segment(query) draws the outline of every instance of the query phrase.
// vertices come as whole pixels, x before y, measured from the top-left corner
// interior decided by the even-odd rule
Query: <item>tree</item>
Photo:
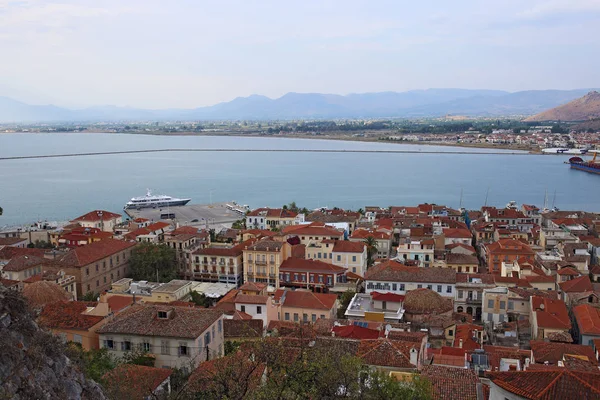
[[[345,313],[351,301],[355,294],[355,292],[350,290],[344,292],[341,297],[340,300],[340,307],[338,307],[337,313],[337,317],[341,319],[341,318],[345,318]]]
[[[199,293],[193,290],[190,294],[191,298],[190,297],[190,301],[201,307],[207,308],[211,306],[211,300],[203,293]]]
[[[364,212],[363,208],[360,208],[356,211],[360,214],[363,215],[364,213]]]
[[[159,282],[167,282],[177,278],[177,270],[175,249],[162,244],[142,243],[134,249],[132,256],[129,263],[130,265],[131,277],[135,280],[141,280],[154,281],[158,278]]]
[[[134,348],[133,350],[125,352],[125,353],[118,362],[125,364],[130,364],[146,366],[153,367],[155,363],[155,358],[151,356],[145,351],[140,348]]]
[[[90,291],[86,293],[78,300],[92,302],[98,301],[99,294],[95,292],[91,291]]]
[[[241,219],[236,221],[232,224],[232,229],[245,229],[245,219]]]
[[[2,216],[3,212],[3,210],[1,206],[0,208],[0,216]]]
[[[295,201],[292,201],[288,206],[289,210],[294,212],[298,212],[299,210],[299,209]]]
[[[374,258],[374,256],[377,252],[378,245],[377,241],[374,236],[368,236],[368,237],[364,239],[363,243],[366,245],[367,249],[367,266],[369,267],[373,264]]]
[[[86,377],[100,383],[104,374],[114,369],[118,364],[118,359],[111,354],[107,349],[94,349],[87,351],[82,348],[80,344],[69,341],[66,353],[71,360],[80,365]]]

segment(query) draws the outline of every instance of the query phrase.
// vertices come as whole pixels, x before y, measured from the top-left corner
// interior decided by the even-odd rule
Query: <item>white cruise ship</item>
[[[137,197],[132,198],[124,207],[124,209],[131,209],[154,208],[173,206],[178,206],[185,205],[192,200],[190,199],[182,199],[164,195],[153,195],[149,189],[148,189],[145,196]]]

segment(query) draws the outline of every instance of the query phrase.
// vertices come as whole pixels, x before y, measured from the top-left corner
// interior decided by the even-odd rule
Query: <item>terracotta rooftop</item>
[[[73,296],[58,285],[56,283],[48,281],[38,281],[25,286],[23,290],[23,296],[25,297],[32,308],[37,309],[44,307],[45,305],[59,301],[67,301],[72,300]]]
[[[290,257],[283,262],[279,268],[280,272],[306,272],[343,274],[346,270],[345,268],[332,264],[317,260]]]
[[[405,297],[406,296],[397,294],[390,292],[383,293],[381,292],[374,291],[370,293],[370,294],[373,300],[379,301],[394,302],[403,302],[405,298]]]
[[[247,295],[240,293],[238,293],[235,297],[233,301],[237,304],[267,304],[268,300],[269,300],[269,296],[263,295]]]
[[[5,246],[7,247],[0,248],[0,260],[9,260],[16,256],[23,255],[36,256],[41,258],[44,257],[44,249],[28,248],[22,248],[10,246]]]
[[[335,242],[333,248],[333,252],[359,253],[363,253],[366,249],[366,245],[362,242],[355,242],[344,240],[339,240]]]
[[[450,253],[446,255],[446,263],[449,264],[473,265],[478,265],[479,263],[477,256],[472,255],[457,253]]]
[[[436,292],[425,288],[408,291],[405,297],[403,305],[406,312],[414,314],[441,313],[452,310],[453,306],[452,299],[446,299]]]
[[[20,256],[13,257],[3,268],[4,271],[15,272],[25,271],[26,270],[44,264],[45,264],[49,261],[38,256],[28,255],[18,255]]]
[[[500,255],[508,254],[525,255],[532,256],[535,254],[528,245],[520,241],[515,240],[511,239],[500,239],[499,241],[486,245],[486,252],[492,255],[496,254]]]
[[[12,246],[18,243],[20,243],[25,241],[28,240],[23,238],[17,237],[0,237],[0,246]]]
[[[266,238],[262,239],[257,241],[250,245],[245,245],[249,251],[262,251],[279,252],[284,243]]]
[[[223,322],[224,335],[225,339],[231,338],[235,338],[246,337],[246,338],[253,337],[257,338],[262,337],[263,329],[263,321],[259,319],[224,319]]]
[[[589,304],[582,304],[577,306],[572,309],[576,322],[579,328],[579,333],[587,335],[600,335],[600,309],[593,306]]]
[[[356,339],[376,339],[380,337],[381,331],[374,329],[367,328],[352,324],[353,325],[333,326],[332,331],[336,337]]]
[[[194,339],[200,336],[205,330],[222,316],[222,312],[214,309],[194,308],[170,306],[144,305],[136,304],[124,310],[98,330],[99,333],[126,334],[148,336],[193,338]],[[168,319],[160,319],[157,314],[159,310],[165,310],[165,307],[169,309],[171,313]]]
[[[445,238],[452,238],[467,239],[471,239],[473,235],[472,234],[468,229],[454,228],[447,228],[442,230]]]
[[[463,244],[464,243],[453,243],[455,244],[450,244],[445,246],[445,249],[450,251],[451,253],[452,251],[452,250],[460,248],[463,249],[470,251],[473,254],[477,253],[476,252],[475,248],[471,246]]]
[[[337,299],[337,295],[333,294],[328,294],[316,293],[305,291],[293,291],[290,290],[286,291],[282,306],[285,307],[300,308],[313,309],[330,310],[336,305]],[[275,298],[281,298],[283,290],[278,290],[275,294]]]
[[[369,339],[365,340],[361,340],[358,349],[356,356],[360,357],[367,365],[387,367],[404,368],[408,368],[412,369],[418,367],[410,362],[410,353],[411,349],[419,350],[419,346],[414,343],[387,339]]]
[[[40,315],[39,320],[40,324],[49,328],[58,329],[87,330],[103,320],[102,316],[89,315],[83,314],[90,307],[95,307],[98,303],[93,303],[77,301],[60,301],[47,304],[43,309]]]
[[[120,364],[114,369],[106,373],[103,378],[107,386],[108,392],[123,399],[142,400],[153,397],[152,394],[165,380],[171,376],[174,370],[167,368],[158,368],[132,364]]]
[[[77,222],[81,221],[86,222],[99,222],[102,220],[107,221],[113,219],[121,218],[122,216],[118,214],[107,211],[101,210],[95,210],[88,213],[78,217],[72,220],[72,222]]]
[[[559,283],[560,289],[564,292],[568,293],[579,292],[583,292],[592,291],[593,289],[590,279],[588,275],[583,275],[583,276]]]
[[[388,240],[391,238],[391,234],[385,232],[379,231],[369,230],[361,228],[362,229],[357,229],[352,233],[351,238],[354,239],[365,239],[369,237],[373,237],[378,240]]]
[[[239,289],[243,291],[249,291],[260,292],[264,290],[267,286],[267,284],[258,282],[245,282]]]
[[[270,218],[294,218],[299,214],[295,212],[287,209],[278,208],[276,209],[270,208],[259,208],[249,212],[246,216],[253,216],[251,217],[260,216],[264,216]]]
[[[457,368],[434,365],[425,365],[422,370],[421,375],[427,378],[432,383],[433,398],[441,400],[472,400],[477,399],[477,384],[479,381],[475,372],[470,369]]]
[[[456,271],[450,268],[432,268],[408,267],[393,261],[389,261],[372,267],[368,270],[365,276],[367,280],[381,281],[404,282],[439,283],[456,283]]]
[[[597,365],[595,354],[591,346],[575,344],[555,342],[547,342],[540,340],[531,340],[530,344],[536,363],[543,363],[547,361],[551,364],[555,365],[562,360],[565,354],[582,356],[586,357],[593,363]]]
[[[600,398],[600,375],[596,373],[580,372],[575,372],[566,369],[562,371],[529,371],[507,372],[497,372],[489,373],[488,375],[492,382],[503,389],[526,399],[539,400],[574,399],[596,399]]]
[[[112,312],[118,312],[123,309],[133,304],[133,296],[128,296],[114,295],[107,298],[106,302],[108,303],[109,307]]]
[[[75,248],[66,253],[60,260],[60,263],[67,267],[73,267],[80,268],[125,250],[133,248],[136,244],[136,243],[112,239],[104,239],[104,240],[91,243],[85,246]]]
[[[339,238],[343,236],[343,232],[337,229],[323,224],[324,223],[314,222],[313,223],[301,225],[294,225],[286,226],[282,231],[283,235],[318,236],[335,237]]]
[[[554,300],[538,296],[534,296],[530,299],[532,308],[536,315],[536,319],[538,327],[556,329],[570,329],[571,325],[569,315],[565,303],[561,300]]]

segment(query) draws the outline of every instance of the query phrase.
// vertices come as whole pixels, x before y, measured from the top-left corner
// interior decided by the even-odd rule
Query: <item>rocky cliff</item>
[[[14,399],[18,400],[41,399],[80,399],[101,400],[106,399],[101,389],[95,382],[87,380],[84,376],[71,362],[65,354],[65,345],[57,338],[38,327],[33,318],[23,297],[19,294],[6,288],[0,284],[0,350],[0,399]]]
[[[596,91],[591,91],[586,95],[578,99],[527,118],[523,121],[584,121],[597,118],[600,118],[600,94]]]

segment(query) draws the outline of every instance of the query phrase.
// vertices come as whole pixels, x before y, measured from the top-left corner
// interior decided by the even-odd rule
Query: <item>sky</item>
[[[288,92],[312,92],[340,94],[437,88],[499,89],[510,91],[537,89],[574,89],[600,86],[600,0],[454,0],[391,1],[323,0],[286,1],[246,0],[81,0],[77,1],[33,0],[14,1],[0,0],[0,94],[35,104],[51,103],[72,108],[100,105],[112,105],[148,108],[194,108],[255,94],[276,98]]]

